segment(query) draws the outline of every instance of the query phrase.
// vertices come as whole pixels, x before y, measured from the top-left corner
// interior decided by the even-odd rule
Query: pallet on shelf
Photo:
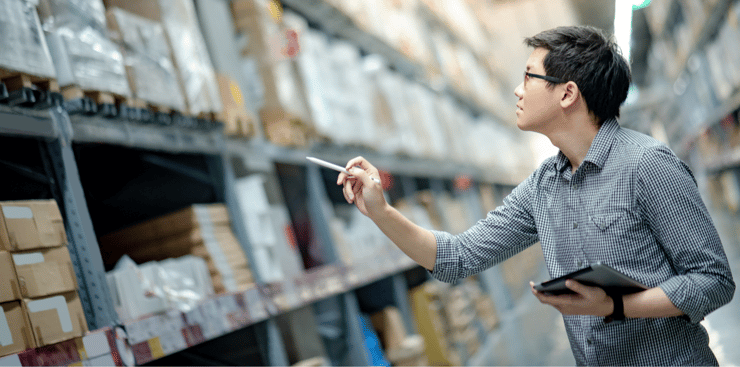
[[[11,105],[17,105],[34,106],[38,108],[49,107],[62,104],[62,98],[59,94],[60,89],[56,79],[50,77],[38,76],[22,72],[18,72],[0,67],[0,102],[5,102]]]

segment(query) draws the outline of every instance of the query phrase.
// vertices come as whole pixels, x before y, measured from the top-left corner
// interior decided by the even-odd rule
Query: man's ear
[[[568,108],[574,106],[577,102],[580,97],[580,90],[575,82],[569,80],[564,86],[563,90],[563,94],[560,103],[562,108]]]

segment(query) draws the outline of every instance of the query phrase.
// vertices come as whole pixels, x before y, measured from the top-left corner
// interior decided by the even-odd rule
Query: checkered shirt
[[[604,323],[600,316],[563,316],[572,351],[579,365],[716,365],[717,361],[708,345],[708,334],[699,322],[709,313],[732,300],[735,286],[720,239],[698,191],[695,180],[688,167],[663,144],[645,135],[620,127],[616,120],[608,120],[599,130],[581,166],[572,174],[570,162],[562,152],[548,159],[530,176],[506,197],[503,204],[462,234],[456,235],[433,230],[437,243],[436,261],[432,274],[438,280],[450,282],[478,273],[513,256],[540,240],[550,277],[556,278],[600,261],[651,287],[660,287],[676,307],[688,317],[646,318],[627,319],[624,323]]]

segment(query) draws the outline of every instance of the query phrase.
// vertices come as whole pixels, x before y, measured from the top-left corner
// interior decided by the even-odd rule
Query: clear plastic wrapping
[[[138,265],[126,255],[117,264],[115,269],[107,274],[107,278],[117,311],[122,319],[133,319],[149,314],[159,313],[171,309],[177,309],[183,312],[187,312],[195,307],[197,303],[214,294],[209,271],[205,261],[198,257],[188,255],[174,259],[169,259],[159,262],[150,262]]]
[[[56,74],[35,7],[33,2],[22,0],[0,0],[0,51],[0,68],[30,74],[36,76],[53,78]]]
[[[85,90],[100,91],[128,97],[130,92],[122,57],[119,47],[109,39],[106,27],[105,10],[101,0],[46,0],[40,6],[40,11],[43,15],[44,28],[47,32],[50,50],[53,55],[54,65],[58,74],[58,81],[61,86],[75,85]]]
[[[190,113],[197,114],[202,112],[221,111],[222,107],[213,66],[210,60],[206,46],[198,24],[192,0],[158,0],[161,8],[162,21],[173,49],[173,54],[183,86],[184,92]]]
[[[185,111],[185,102],[179,87],[178,81],[170,54],[170,49],[165,34],[164,29],[161,24],[117,8],[109,10],[111,16],[108,20],[115,23],[112,28],[118,31],[124,47],[125,55],[124,59],[128,73],[130,84],[135,96],[147,102],[181,111]]]

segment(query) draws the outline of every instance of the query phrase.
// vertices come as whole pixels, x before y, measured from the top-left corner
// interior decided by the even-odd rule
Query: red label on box
[[[80,362],[81,358],[78,351],[77,345],[74,340],[70,340],[60,343],[46,346],[34,349],[26,350],[18,355],[23,366],[52,366],[69,365]]]
[[[137,364],[143,364],[153,360],[153,356],[149,346],[148,340],[140,343],[136,344],[131,347],[136,363]]]

